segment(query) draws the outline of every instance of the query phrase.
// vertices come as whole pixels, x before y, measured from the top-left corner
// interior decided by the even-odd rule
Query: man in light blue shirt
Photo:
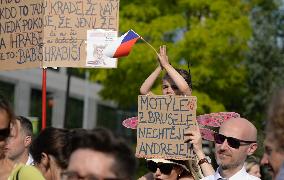
[[[208,176],[201,180],[259,180],[259,178],[253,176],[247,173],[244,167],[245,159],[246,161],[247,156],[253,154],[257,148],[257,142],[256,144],[257,135],[257,131],[255,127],[252,123],[245,119],[241,118],[232,118],[221,125],[219,132],[214,135],[215,143],[215,155],[217,163],[219,166],[217,170],[214,175]]]
[[[266,127],[266,135],[264,143],[264,154],[262,158],[261,163],[269,166],[272,173],[273,179],[279,180],[283,180],[284,178],[284,135],[283,137],[284,131],[284,88],[282,88],[273,93],[274,95],[269,105],[267,118],[268,120]]]
[[[283,163],[281,168],[276,178],[276,180],[283,180],[284,178],[284,163]]]

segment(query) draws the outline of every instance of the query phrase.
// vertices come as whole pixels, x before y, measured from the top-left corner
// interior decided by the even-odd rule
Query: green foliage
[[[247,50],[247,40],[249,39],[251,32],[247,16],[249,8],[248,4],[242,4],[241,1],[220,1],[182,1],[183,5],[188,5],[184,8],[189,10],[187,18],[188,19],[189,29],[185,32],[185,36],[178,44],[179,53],[178,51],[175,59],[183,58],[187,59],[192,65],[191,69],[192,73],[194,86],[197,90],[205,93],[216,102],[223,104],[227,110],[239,112],[242,108],[241,105],[241,101],[243,94],[243,81],[244,83],[246,73],[243,65],[244,55]],[[214,110],[210,109],[210,113]]]
[[[193,95],[198,97],[197,106],[197,115],[206,114],[212,112],[218,112],[225,111],[225,108],[223,104],[218,103],[218,102],[211,99],[210,98],[206,93],[202,93],[202,92],[195,91],[193,94]]]
[[[283,73],[284,61],[283,46],[281,47],[279,43],[282,35],[282,44],[283,42],[283,36],[284,30],[283,25],[284,13],[282,13],[277,9],[272,10],[270,7],[264,6],[259,6],[252,11],[251,20],[254,31],[253,30],[253,35],[250,41],[250,50],[247,56],[246,68],[248,69],[247,89],[248,95],[245,100],[246,110],[246,114],[257,123],[260,128],[262,120],[265,119],[266,107],[271,95],[276,88],[284,85],[284,77]]]

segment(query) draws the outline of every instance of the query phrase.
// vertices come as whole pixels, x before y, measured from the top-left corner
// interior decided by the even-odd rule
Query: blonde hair
[[[257,157],[253,156],[249,156],[246,160],[245,163],[245,167],[247,172],[249,172],[253,166],[258,165],[259,165],[259,159]]]

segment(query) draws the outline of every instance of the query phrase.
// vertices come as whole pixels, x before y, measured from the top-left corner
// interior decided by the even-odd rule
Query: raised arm
[[[140,90],[140,94],[145,95],[153,95],[152,91],[151,93],[151,88],[153,85],[155,81],[158,77],[162,69],[161,66],[158,66],[151,74],[144,82],[141,87]]]
[[[200,131],[198,126],[195,126],[185,132],[185,142],[191,143],[193,145],[193,149],[195,153],[197,156],[199,165],[205,177],[211,175],[213,175],[215,172],[210,162],[203,161],[206,157],[203,151],[202,146],[202,139]]]
[[[191,96],[191,89],[185,80],[171,65],[168,60],[168,57],[166,53],[166,46],[164,45],[160,47],[160,54],[158,54],[158,55],[160,62],[161,65],[165,70],[170,77],[174,82],[178,88],[182,93],[184,95]]]

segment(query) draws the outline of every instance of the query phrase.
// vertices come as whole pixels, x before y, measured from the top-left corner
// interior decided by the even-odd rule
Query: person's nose
[[[227,139],[225,139],[225,141],[221,144],[220,149],[222,150],[227,149],[228,145]]]
[[[166,93],[169,94],[174,94],[174,93],[173,89],[169,86],[167,89]]]
[[[162,174],[159,168],[158,167],[155,173],[156,176],[158,176]]]
[[[264,153],[261,160],[260,164],[263,165],[269,164],[268,157],[269,156],[265,153]]]

